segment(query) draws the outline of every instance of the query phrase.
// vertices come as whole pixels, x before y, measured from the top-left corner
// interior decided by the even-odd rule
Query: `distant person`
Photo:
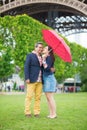
[[[10,88],[11,90],[10,85],[8,85],[7,88],[8,88],[8,92],[10,92]]]
[[[46,46],[43,51],[43,68],[44,66],[43,73],[43,92],[44,92],[46,96],[49,109],[49,115],[47,117],[52,119],[57,117],[56,110],[56,106],[54,98],[54,96],[53,96],[56,91],[56,80],[54,76],[54,71],[51,70],[51,68],[54,68],[54,64],[55,58],[54,57],[52,48],[48,46]]]

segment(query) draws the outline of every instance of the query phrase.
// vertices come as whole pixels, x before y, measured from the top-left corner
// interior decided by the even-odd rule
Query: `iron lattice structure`
[[[0,0],[0,13],[1,17],[5,16],[6,15],[11,15],[13,16],[19,14],[27,14],[32,17],[51,27],[56,30],[62,34],[68,35],[74,33],[87,32],[87,0]]]

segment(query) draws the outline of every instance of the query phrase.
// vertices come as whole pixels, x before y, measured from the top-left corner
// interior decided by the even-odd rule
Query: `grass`
[[[55,98],[57,106],[57,112],[58,118],[54,119],[47,119],[46,117],[48,114],[48,109],[46,100],[45,95],[42,95],[41,104],[41,113],[40,118],[36,119],[35,117],[30,118],[26,118],[24,115],[24,105],[25,95],[0,95],[0,130],[87,130],[87,93],[71,93],[67,94],[55,94]],[[33,103],[31,109],[33,110]]]

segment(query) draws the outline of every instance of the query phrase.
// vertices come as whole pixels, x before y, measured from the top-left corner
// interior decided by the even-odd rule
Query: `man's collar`
[[[38,56],[40,56],[40,54],[39,54],[34,50],[31,52],[35,54]]]

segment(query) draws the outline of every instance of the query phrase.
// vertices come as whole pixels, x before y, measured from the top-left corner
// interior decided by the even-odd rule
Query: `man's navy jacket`
[[[25,76],[25,80],[29,79],[31,83],[33,83],[37,81],[40,70],[42,71],[42,67],[41,67],[37,56],[35,55],[37,54],[31,53],[27,55],[24,68]]]

